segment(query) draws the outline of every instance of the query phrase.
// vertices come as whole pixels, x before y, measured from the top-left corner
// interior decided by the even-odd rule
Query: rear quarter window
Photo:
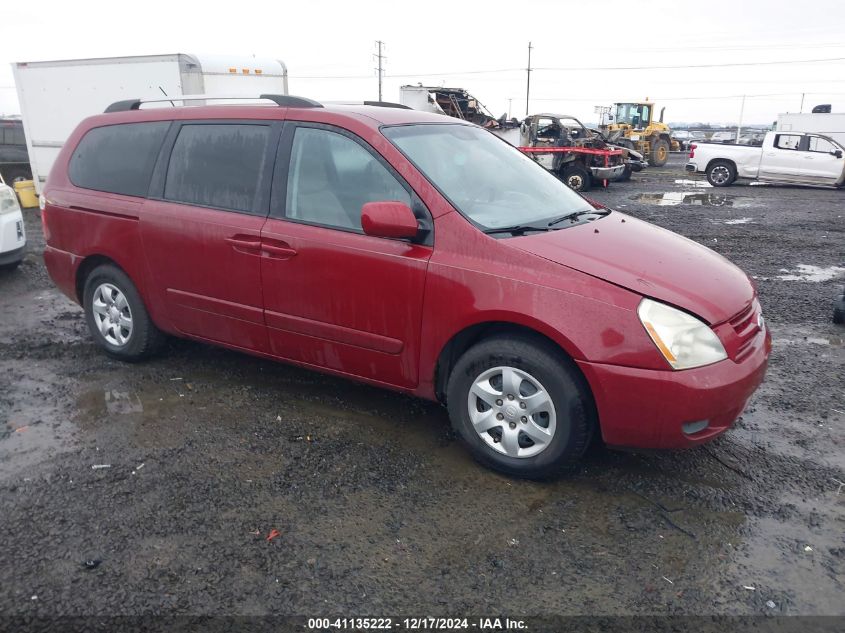
[[[70,161],[68,173],[71,182],[77,187],[143,198],[147,195],[155,163],[170,122],[142,122],[137,123],[113,125],[95,128],[86,133],[74,151]]]

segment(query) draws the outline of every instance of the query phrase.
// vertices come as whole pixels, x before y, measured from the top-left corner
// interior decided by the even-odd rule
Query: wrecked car
[[[514,145],[561,179],[571,188],[577,191],[588,191],[594,183],[629,179],[633,171],[640,171],[646,164],[641,154],[629,149],[609,144],[601,135],[587,128],[575,116],[543,113],[526,117],[518,128],[495,128],[490,131]]]

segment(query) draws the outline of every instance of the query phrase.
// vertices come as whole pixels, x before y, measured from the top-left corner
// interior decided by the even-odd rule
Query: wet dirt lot
[[[450,430],[445,410],[437,405],[191,342],[172,340],[165,354],[144,364],[125,365],[100,355],[88,337],[80,308],[55,291],[43,268],[38,211],[26,210],[31,252],[18,271],[0,276],[0,613],[22,615],[143,614],[523,614],[845,614],[845,328],[831,324],[831,296],[845,277],[845,192],[804,188],[738,185],[717,191],[685,175],[678,156],[670,164],[590,194],[594,199],[692,238],[726,255],[756,279],[774,344],[768,377],[734,430],[708,446],[685,452],[631,454],[594,447],[578,471],[551,482],[510,480],[474,464]]]

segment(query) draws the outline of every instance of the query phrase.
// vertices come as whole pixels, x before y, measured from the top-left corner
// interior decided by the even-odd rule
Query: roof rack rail
[[[364,101],[363,103],[364,105],[373,106],[393,108],[404,109],[413,109],[406,105],[392,102],[380,101]]]
[[[261,94],[259,98],[269,100],[274,102],[278,105],[284,107],[305,108],[324,107],[321,103],[311,99],[290,95],[265,94]]]
[[[174,101],[186,102],[191,101],[218,100],[236,100],[261,99],[271,101],[280,107],[308,108],[323,107],[321,103],[307,98],[290,95],[262,94],[257,97],[239,95],[229,96],[207,95],[201,94],[197,95],[186,95],[160,98],[144,99],[137,98],[118,101],[111,104],[105,109],[104,113],[122,112],[140,109],[142,103],[170,103],[175,106]]]

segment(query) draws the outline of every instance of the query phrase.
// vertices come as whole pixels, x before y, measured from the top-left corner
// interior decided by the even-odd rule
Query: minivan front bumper
[[[754,338],[750,352],[739,363],[729,359],[707,366],[683,371],[643,369],[579,361],[578,364],[593,389],[603,440],[606,444],[618,447],[675,449],[691,447],[713,439],[730,428],[742,412],[751,396],[763,380],[771,347],[771,337],[767,327]]]

